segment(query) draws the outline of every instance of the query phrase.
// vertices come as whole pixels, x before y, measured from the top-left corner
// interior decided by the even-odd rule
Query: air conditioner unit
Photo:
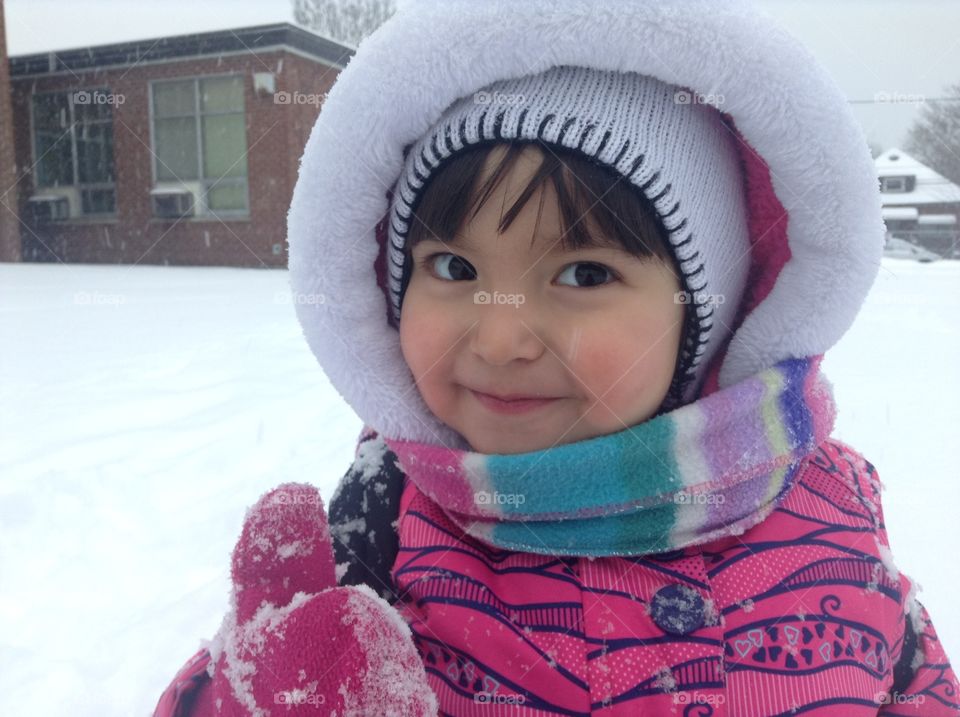
[[[157,217],[178,219],[183,217],[192,216],[196,213],[197,197],[199,186],[179,185],[181,186],[157,187],[151,190],[151,201],[153,215]]]
[[[253,72],[253,85],[255,93],[259,95],[267,95],[272,97],[276,91],[276,75],[272,72]]]
[[[38,222],[61,221],[69,219],[71,215],[70,206],[70,196],[66,193],[55,193],[51,192],[32,196],[28,200],[34,220]]]

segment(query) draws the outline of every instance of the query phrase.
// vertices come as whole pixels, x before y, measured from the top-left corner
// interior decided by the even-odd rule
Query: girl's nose
[[[491,365],[505,365],[516,359],[534,360],[540,356],[545,349],[544,343],[538,335],[530,320],[530,312],[526,310],[524,297],[520,294],[504,294],[478,291],[474,297],[475,310],[474,317],[475,325],[471,335],[470,346],[473,351]]]

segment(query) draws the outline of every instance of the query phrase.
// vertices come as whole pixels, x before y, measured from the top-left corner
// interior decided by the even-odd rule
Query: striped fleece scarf
[[[588,556],[637,555],[665,552],[743,532],[765,518],[786,495],[806,458],[832,431],[835,415],[831,385],[818,369],[822,357],[786,360],[745,380],[620,432],[531,452],[507,455],[485,454],[408,441],[385,439],[407,477],[450,516],[465,533],[499,548],[552,555]]]

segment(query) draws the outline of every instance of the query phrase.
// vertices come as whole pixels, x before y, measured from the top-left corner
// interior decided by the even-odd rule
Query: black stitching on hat
[[[602,153],[604,148],[612,134],[612,130],[607,130],[600,144],[595,153],[595,156],[599,158]]]
[[[446,126],[444,130],[444,138],[446,147],[449,155],[455,151],[452,140],[452,129],[450,126]]]
[[[402,204],[408,211],[412,211],[412,205],[410,201],[404,196],[402,190],[396,194]],[[398,210],[397,215],[402,216]],[[416,195],[415,191],[414,193],[415,197]]]
[[[684,246],[692,241],[692,234],[691,232],[684,240],[676,244],[674,244],[674,248],[677,249]],[[686,222],[686,218],[682,224]],[[681,227],[679,226],[676,228],[678,229]]]
[[[406,183],[400,183],[399,190],[396,194],[402,201],[405,206],[408,206],[410,201],[413,200],[408,200],[406,196],[405,191],[409,193],[413,193],[415,199],[415,194],[413,191],[412,186]],[[395,213],[399,214],[399,210]]]
[[[557,145],[562,145],[563,139],[570,126],[572,126],[576,121],[576,117],[571,117],[565,121],[562,127],[556,140]]]
[[[626,176],[628,180],[632,180],[633,175],[640,167],[644,161],[645,157],[645,154],[640,154],[635,161],[633,166],[630,169]]]
[[[421,149],[420,154],[420,158],[424,166],[428,168],[428,171],[433,171],[437,166],[429,160],[426,155],[426,150],[427,148],[425,144]]]
[[[393,209],[392,217],[398,218],[402,220],[406,218],[401,210],[401,209],[405,208],[409,212],[409,207],[405,206],[405,199],[400,195],[399,191],[397,194],[399,197]]]
[[[668,194],[672,187],[672,184],[668,183],[662,191],[654,197],[650,198],[652,202],[657,202],[661,198],[667,194]]]
[[[678,211],[680,207],[680,203],[678,200],[674,205],[670,210],[670,211],[662,215],[662,219],[668,218]]]
[[[415,193],[422,189],[424,185],[424,181],[418,177],[412,172],[408,172],[407,177],[408,185]]]
[[[582,133],[578,142],[577,147],[578,150],[583,151],[583,145],[590,133],[596,128],[596,124],[588,124]]]
[[[525,122],[525,119],[529,111],[529,108],[524,108],[520,115],[518,119],[517,128],[515,134],[518,138],[521,135],[523,126]]]
[[[633,161],[633,166],[629,168],[631,170],[624,175],[628,180],[633,180],[633,173],[637,171],[640,167],[647,155],[642,154]]]
[[[502,126],[505,114],[507,110],[505,109],[496,116],[493,129],[494,137],[501,140],[504,139],[502,132]]]
[[[688,218],[685,217],[678,225],[672,228],[667,229],[668,233],[672,234],[682,229],[686,226],[688,222]],[[689,240],[688,238],[684,243]],[[680,246],[679,244],[675,246]]]
[[[402,207],[399,201],[391,219],[391,223],[395,219],[400,223],[396,226],[407,226],[407,225],[412,214],[410,211],[409,207]],[[408,212],[408,214],[404,216],[404,211]]]
[[[659,178],[661,174],[661,170],[659,170],[653,174],[647,182],[640,186],[641,191],[645,193],[648,188]]]
[[[628,138],[625,142],[617,156],[613,161],[612,164],[615,168],[617,166],[629,147],[630,145],[630,139]]]
[[[488,110],[486,110],[480,114],[477,121],[477,132],[478,138],[482,139],[484,138],[483,127],[485,123],[487,115]]]
[[[537,131],[536,136],[541,139],[546,126],[546,125],[556,117],[556,115],[552,113],[543,118]]]

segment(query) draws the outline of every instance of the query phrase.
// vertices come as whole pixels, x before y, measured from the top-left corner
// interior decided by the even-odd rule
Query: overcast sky
[[[836,79],[851,100],[873,100],[879,92],[900,96],[943,97],[947,86],[960,83],[960,0],[757,0],[805,42]],[[291,0],[164,0],[149,3],[142,0],[5,0],[8,54],[13,55],[86,46],[105,43],[292,20]],[[855,104],[854,110],[870,139],[883,148],[900,145],[920,105],[903,102],[892,104]]]

